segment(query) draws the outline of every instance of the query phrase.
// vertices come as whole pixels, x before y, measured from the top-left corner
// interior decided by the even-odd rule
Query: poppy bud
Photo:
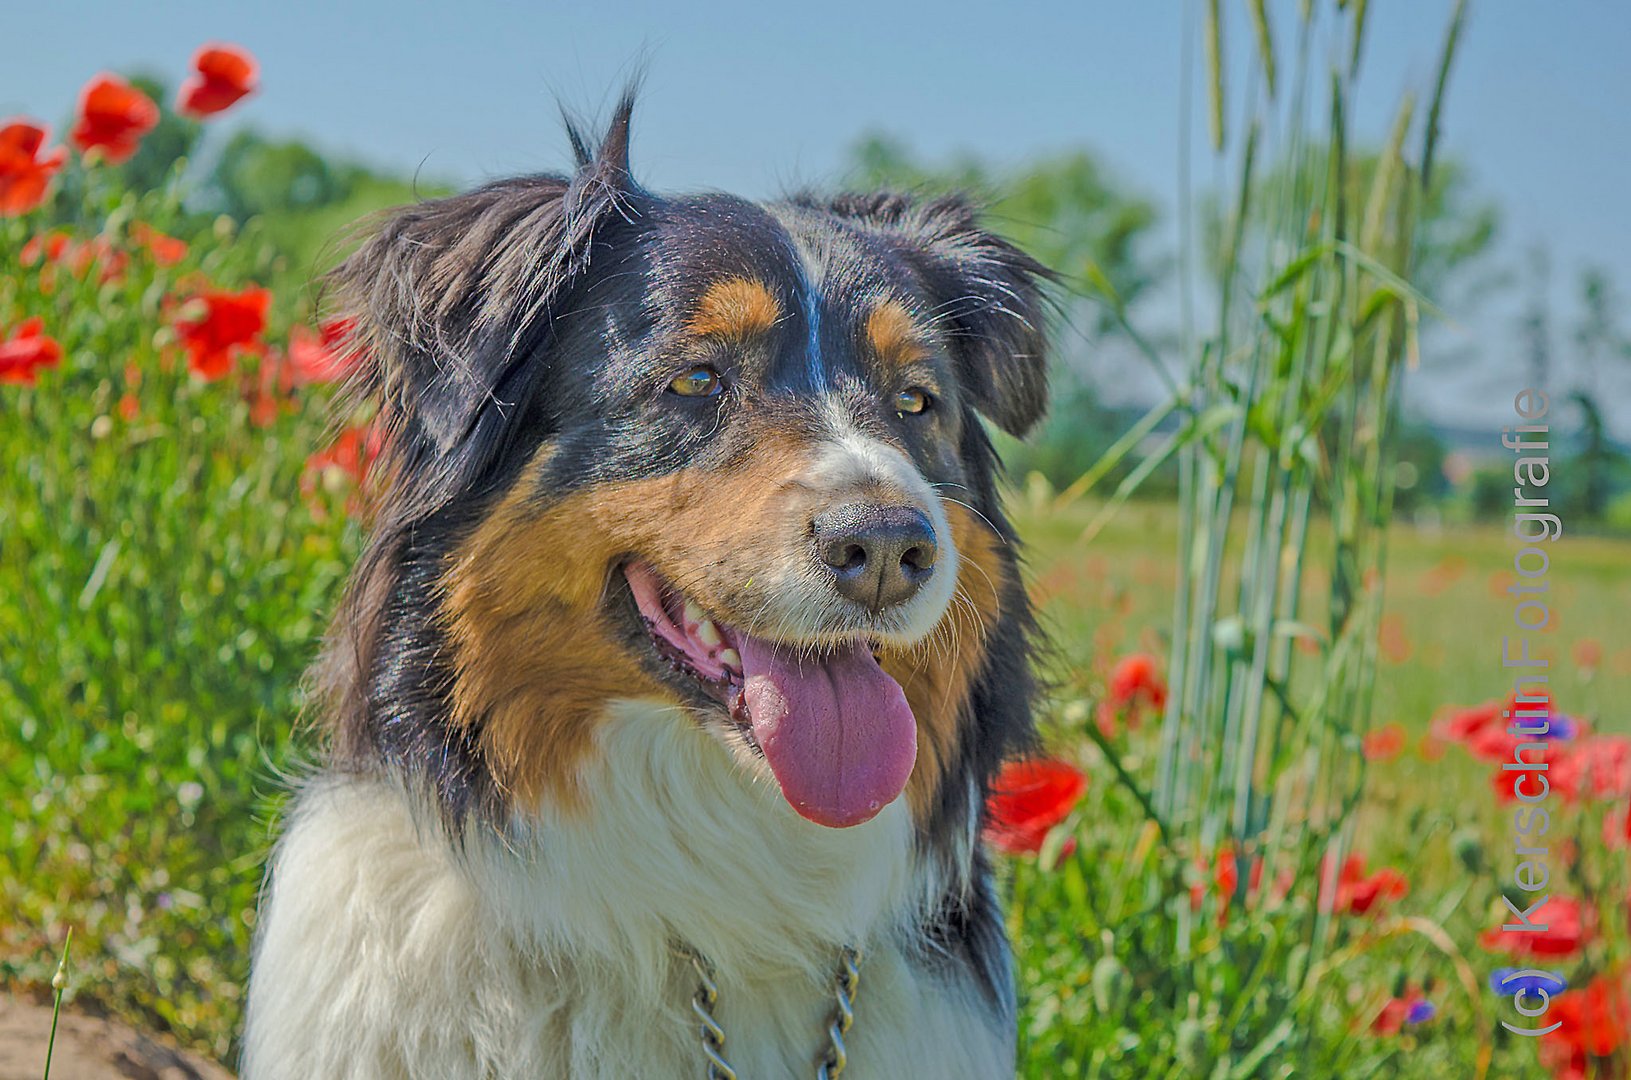
[[[1208,1059],[1206,1028],[1197,1018],[1191,1017],[1179,1022],[1176,1032],[1176,1056],[1186,1075],[1202,1075]]]
[[[1451,845],[1454,856],[1464,869],[1471,875],[1478,875],[1482,873],[1485,865],[1483,842],[1474,830],[1464,829],[1456,832],[1451,839]]]
[[[1100,1014],[1109,1015],[1121,1010],[1126,1002],[1130,985],[1129,974],[1125,966],[1112,953],[1105,953],[1094,965],[1091,976],[1092,995],[1096,1006]]]

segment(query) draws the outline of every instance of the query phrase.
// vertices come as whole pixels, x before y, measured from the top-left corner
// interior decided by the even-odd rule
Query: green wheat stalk
[[[64,948],[55,973],[51,981],[54,992],[54,1005],[42,1080],[49,1080],[51,1066],[62,1001],[68,980],[68,967],[72,938],[71,926],[66,934]]]

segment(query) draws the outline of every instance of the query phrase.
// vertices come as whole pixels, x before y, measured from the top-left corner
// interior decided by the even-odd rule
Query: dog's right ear
[[[412,473],[442,497],[480,477],[503,447],[511,421],[523,414],[542,380],[544,364],[529,363],[548,342],[550,316],[587,267],[597,234],[620,211],[624,218],[641,193],[630,178],[628,158],[632,89],[618,104],[608,130],[593,151],[578,127],[568,124],[577,164],[573,176],[541,175],[499,181],[461,195],[426,202],[388,213],[365,242],[328,277],[337,297],[337,314],[353,321],[352,341],[359,363],[352,390],[376,403],[394,473]]]

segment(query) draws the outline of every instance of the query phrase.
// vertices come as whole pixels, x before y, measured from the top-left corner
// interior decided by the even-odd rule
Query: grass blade
[[[1272,100],[1276,97],[1277,74],[1276,62],[1271,29],[1266,10],[1266,0],[1251,0],[1250,5],[1259,54],[1262,65],[1268,97]]]
[[[1357,75],[1362,53],[1368,10],[1368,0],[1354,0],[1351,47],[1348,75],[1351,79]]]
[[[1224,100],[1224,76],[1222,46],[1222,20],[1219,0],[1208,0],[1207,19],[1207,56],[1209,75],[1210,127],[1214,151],[1221,151],[1225,141]]]
[[[1421,183],[1423,190],[1429,189],[1437,144],[1441,128],[1440,124],[1442,108],[1448,83],[1448,78],[1464,27],[1467,5],[1466,0],[1458,0],[1450,21],[1436,74],[1434,91],[1429,110],[1422,152]]]
[[[1066,509],[1089,491],[1124,459],[1145,438],[1180,406],[1180,397],[1175,395],[1148,412],[1113,444],[1091,467],[1056,496],[1053,507],[1056,512]]]
[[[68,964],[71,950],[72,928],[70,926],[65,939],[64,949],[52,982],[54,993],[54,1005],[42,1080],[49,1080],[52,1060],[62,1001],[68,978]]]

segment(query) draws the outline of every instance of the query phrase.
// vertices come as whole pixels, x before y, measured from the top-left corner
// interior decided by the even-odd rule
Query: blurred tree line
[[[1543,245],[1529,251],[1521,281],[1525,299],[1512,329],[1521,349],[1521,362],[1527,384],[1550,388],[1551,483],[1552,508],[1573,524],[1631,532],[1631,458],[1608,432],[1613,408],[1625,409],[1629,399],[1613,392],[1616,384],[1623,390],[1631,371],[1631,336],[1620,322],[1623,301],[1605,269],[1588,265],[1574,279],[1571,310],[1561,318],[1555,309],[1551,257]],[[1472,477],[1467,500],[1473,515],[1485,519],[1511,513],[1513,483],[1508,468],[1480,468]]]

